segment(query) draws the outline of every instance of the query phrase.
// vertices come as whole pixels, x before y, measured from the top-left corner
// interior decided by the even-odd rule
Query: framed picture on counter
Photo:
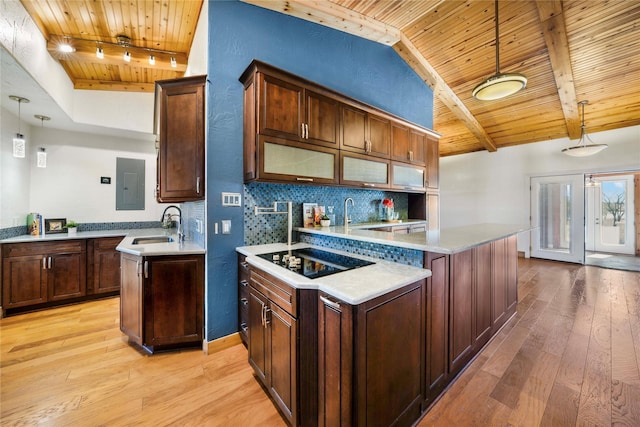
[[[45,219],[45,234],[65,233],[66,231],[65,227],[66,223],[66,219]]]
[[[314,210],[317,206],[317,203],[303,203],[303,226],[306,227],[313,227],[314,225]]]

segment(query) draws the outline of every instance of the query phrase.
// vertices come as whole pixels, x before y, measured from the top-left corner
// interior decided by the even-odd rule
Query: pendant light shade
[[[500,99],[513,94],[526,87],[527,82],[527,78],[523,75],[519,73],[500,73],[499,66],[499,25],[498,2],[497,0],[495,2],[495,21],[496,37],[495,41],[496,49],[496,74],[490,77],[475,87],[472,93],[473,97],[483,101]]]
[[[609,147],[607,144],[595,144],[586,133],[586,129],[584,115],[584,105],[589,104],[586,100],[578,103],[581,107],[581,136],[578,144],[566,148],[562,150],[563,153],[574,157],[584,157],[594,155]]]

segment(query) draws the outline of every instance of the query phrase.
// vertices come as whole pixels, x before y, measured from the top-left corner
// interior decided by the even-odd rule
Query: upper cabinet
[[[340,148],[344,150],[370,155],[378,157],[389,158],[390,148],[390,121],[386,118],[349,105],[342,105],[340,110],[341,112],[341,141]]]
[[[157,200],[162,203],[171,203],[203,200],[205,196],[205,92],[206,75],[167,80],[156,81],[154,129],[159,139],[158,152],[156,195]]]
[[[244,181],[289,182],[357,187],[389,188],[411,192],[423,192],[437,184],[437,148],[438,134],[378,109],[259,61],[253,61],[240,78],[244,86]],[[429,151],[430,140],[436,141],[435,151]]]
[[[260,134],[279,137],[336,148],[338,144],[337,138],[338,132],[338,102],[302,86],[262,73],[258,77],[258,126]]]
[[[428,134],[426,144],[426,179],[428,188],[434,190],[439,190],[439,139]]]

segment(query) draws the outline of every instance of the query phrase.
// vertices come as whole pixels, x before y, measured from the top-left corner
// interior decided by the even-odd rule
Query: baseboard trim
[[[241,343],[242,341],[239,331],[235,333],[208,342],[206,341],[203,342],[203,349],[206,355],[210,355],[234,346]]]

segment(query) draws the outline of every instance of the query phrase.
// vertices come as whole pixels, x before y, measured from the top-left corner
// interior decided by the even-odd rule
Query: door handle
[[[150,277],[148,275],[148,261],[144,261],[144,277],[146,278]]]
[[[48,259],[48,269],[51,269],[52,267],[52,257],[49,256]]]
[[[199,194],[200,192],[200,177],[197,177],[196,184],[196,193]]]
[[[42,269],[45,270],[47,269],[47,261],[46,257],[43,257],[42,260]]]

